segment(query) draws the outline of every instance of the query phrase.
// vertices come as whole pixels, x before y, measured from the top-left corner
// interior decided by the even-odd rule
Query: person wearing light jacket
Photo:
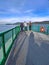
[[[24,30],[27,31],[27,24],[24,20]]]

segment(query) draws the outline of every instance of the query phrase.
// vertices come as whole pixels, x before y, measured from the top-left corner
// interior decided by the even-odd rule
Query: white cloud
[[[19,13],[23,12],[15,8],[10,8],[8,9],[4,10],[6,11],[0,11],[0,14],[12,14],[10,13],[14,14],[18,14],[16,13],[21,14]]]
[[[29,13],[35,10],[31,9],[29,10],[24,11],[24,13]]]
[[[19,10],[12,8],[7,10],[11,13],[19,13],[20,14],[21,13],[20,10]]]
[[[46,21],[44,20],[48,21],[49,20],[49,16],[45,17],[29,17],[25,16],[27,17],[23,17],[11,18],[4,18],[0,19],[0,24],[2,22],[6,23],[10,23],[21,22],[25,22],[23,21],[30,22],[28,21],[36,22],[36,21],[40,22],[41,21]]]

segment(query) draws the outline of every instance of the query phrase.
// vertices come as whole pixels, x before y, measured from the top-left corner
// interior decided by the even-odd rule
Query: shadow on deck
[[[43,40],[42,37],[38,36],[38,35],[36,36],[40,38],[37,39],[34,35],[37,33],[29,32],[21,32],[16,40],[15,40],[13,48],[11,52],[8,60],[6,64],[7,65],[49,65],[49,41]],[[40,41],[40,39],[41,39],[41,40]],[[35,42],[36,41],[38,42]],[[27,50],[27,51],[26,52],[26,50]],[[25,59],[24,60],[24,58],[25,58]]]

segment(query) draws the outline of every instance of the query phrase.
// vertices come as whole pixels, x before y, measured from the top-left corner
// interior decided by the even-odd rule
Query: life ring
[[[45,28],[44,27],[40,27],[40,32],[45,32]]]

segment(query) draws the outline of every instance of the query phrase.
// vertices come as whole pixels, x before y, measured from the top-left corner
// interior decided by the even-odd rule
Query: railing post
[[[47,29],[47,36],[48,34],[48,27]]]
[[[5,50],[5,45],[4,34],[2,36],[3,41],[2,39],[3,44],[2,42],[3,46],[3,54],[5,59],[6,55]]]
[[[17,36],[17,26],[16,28],[16,38]]]
[[[12,43],[13,41],[13,28],[12,30]]]
[[[16,35],[16,26],[15,28],[15,35]],[[16,36],[15,36],[15,37],[16,37]]]

